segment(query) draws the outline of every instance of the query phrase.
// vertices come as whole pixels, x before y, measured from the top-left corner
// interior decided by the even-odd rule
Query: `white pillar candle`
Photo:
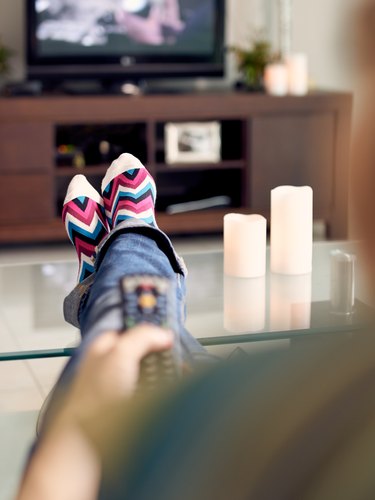
[[[245,278],[253,278],[265,275],[266,269],[266,244],[267,222],[265,218],[259,215],[227,214],[224,218],[224,271],[227,275]]]
[[[308,62],[306,54],[299,53],[297,54],[293,54],[288,56],[286,60],[287,67],[288,73],[288,89],[290,94],[299,96],[306,95],[308,92],[309,81],[308,80]]]
[[[301,329],[309,329],[311,322],[311,274],[296,276],[287,276],[271,274],[270,300],[270,326],[272,331],[283,331]]]
[[[266,66],[264,77],[264,81],[266,90],[270,95],[279,96],[285,96],[288,92],[288,73],[286,65],[281,63],[275,64],[270,64]]]
[[[281,186],[271,190],[271,271],[275,273],[293,275],[312,273],[312,266],[313,226],[313,192],[311,187],[305,186],[301,187],[287,186]]]
[[[247,279],[225,276],[224,281],[224,328],[231,333],[253,333],[261,331],[265,328],[266,309],[266,283],[265,276],[258,278]]]

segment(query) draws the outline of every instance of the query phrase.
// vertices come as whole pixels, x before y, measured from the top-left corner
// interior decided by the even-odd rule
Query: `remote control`
[[[121,286],[123,309],[123,321],[125,330],[144,322],[153,324],[157,326],[171,330],[176,334],[177,326],[176,293],[174,283],[167,278],[151,275],[133,275],[124,277],[121,281]],[[171,350],[158,353],[153,353],[142,359],[139,383],[141,389],[153,390],[174,382],[180,373],[181,364],[177,334]]]

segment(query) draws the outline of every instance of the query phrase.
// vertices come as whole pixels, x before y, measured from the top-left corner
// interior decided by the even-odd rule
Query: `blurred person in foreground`
[[[302,345],[285,352],[252,356],[243,361],[216,365],[186,379],[174,389],[162,391],[150,397],[134,397],[141,357],[150,351],[168,349],[173,339],[167,332],[143,325],[121,337],[116,332],[100,334],[90,345],[80,360],[71,384],[64,396],[64,404],[49,420],[25,476],[18,498],[22,500],[31,498],[78,499],[161,499],[165,500],[318,499],[362,500],[375,498],[375,390],[375,329],[341,340],[326,341],[315,347]],[[375,2],[367,2],[360,14],[360,56],[368,103],[356,136],[353,158],[353,192],[368,272],[375,291],[375,203],[372,189],[375,184],[375,142],[372,137],[375,119]]]

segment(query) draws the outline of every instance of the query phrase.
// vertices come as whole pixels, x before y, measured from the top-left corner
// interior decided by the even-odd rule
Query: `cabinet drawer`
[[[47,123],[15,123],[17,122],[4,123],[0,122],[0,173],[36,173],[46,171],[53,166],[53,148],[54,142],[52,125]]]
[[[0,175],[0,224],[19,223],[24,223],[51,220],[53,217],[52,186],[51,177],[44,175]]]

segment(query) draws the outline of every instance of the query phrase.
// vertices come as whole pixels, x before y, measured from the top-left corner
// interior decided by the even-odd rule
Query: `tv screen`
[[[222,71],[224,37],[223,28],[224,4],[223,0],[28,0],[28,52],[29,72],[40,70],[42,74],[47,74],[49,68],[55,72],[67,65],[75,65],[78,73],[86,73],[88,69],[80,65],[91,65],[91,71],[95,71],[92,65],[99,64],[104,72],[106,64],[108,72],[121,73],[120,67],[128,72],[150,74],[161,69],[161,64],[165,72],[201,74]]]

